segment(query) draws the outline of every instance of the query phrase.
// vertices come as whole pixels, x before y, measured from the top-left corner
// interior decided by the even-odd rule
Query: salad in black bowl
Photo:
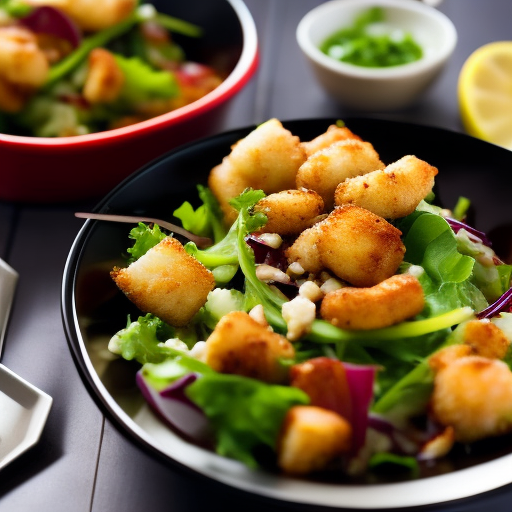
[[[417,488],[434,476],[454,477],[460,468],[477,468],[480,463],[505,456],[510,448],[508,416],[510,319],[510,255],[496,255],[486,231],[492,235],[494,212],[482,211],[490,187],[474,188],[482,166],[492,166],[497,180],[506,167],[508,152],[458,134],[388,122],[354,119],[341,126],[327,120],[283,123],[273,119],[256,128],[224,134],[178,150],[119,186],[97,209],[103,213],[129,213],[178,220],[188,231],[213,238],[213,245],[204,250],[151,224],[140,224],[130,229],[108,223],[87,223],[76,242],[67,265],[64,288],[64,316],[73,352],[94,395],[128,433],[156,452],[230,484],[291,501],[346,506],[360,493],[382,493],[382,483]],[[452,490],[392,499],[394,506],[433,503],[491,489],[485,479]],[[231,474],[232,462],[212,474],[202,463],[182,459],[182,447],[204,454],[211,450],[252,467],[238,479]],[[451,139],[452,157],[420,141],[427,134]],[[202,184],[182,171],[192,166],[204,171]],[[283,490],[261,485],[260,480],[285,482]],[[339,484],[345,492],[335,498]],[[489,399],[499,391],[501,400]]]

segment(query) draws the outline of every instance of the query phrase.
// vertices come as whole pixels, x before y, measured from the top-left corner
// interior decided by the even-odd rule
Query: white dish
[[[47,419],[52,403],[52,398],[29,383],[0,363],[0,469],[5,466],[38,442]]]
[[[307,13],[299,23],[296,33],[297,42],[310,65],[320,85],[335,99],[344,105],[362,110],[384,111],[403,108],[413,103],[439,75],[454,49],[457,41],[457,32],[449,18],[439,11],[425,3],[406,0],[333,0],[322,4]],[[388,28],[409,32],[423,49],[423,57],[417,61],[402,65],[387,67],[363,67],[339,61],[323,53],[319,46],[331,35],[344,27],[351,26],[358,15],[371,7],[381,7],[385,13]]]
[[[2,364],[0,364],[0,469],[5,466],[38,442],[47,419],[52,403],[52,398],[48,395],[17,375]],[[0,259],[0,355],[1,357],[3,342],[19,274],[4,261]]]
[[[17,272],[4,261],[0,258],[0,358],[2,353],[3,342],[8,322],[8,320],[14,296],[16,285],[19,277]]]

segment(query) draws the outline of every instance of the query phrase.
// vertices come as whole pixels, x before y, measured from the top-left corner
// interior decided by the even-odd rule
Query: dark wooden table
[[[61,322],[60,301],[61,278],[67,254],[83,222],[73,217],[73,211],[95,205],[54,205],[46,206],[0,203],[0,256],[19,272],[20,278],[2,360],[5,365],[52,396],[54,403],[40,443],[0,471],[0,512],[89,512],[148,511],[155,512],[215,510],[253,512],[264,507],[269,510],[290,510],[286,505],[262,503],[258,499],[185,474],[154,459],[126,440],[105,417],[85,389],[70,354]],[[250,84],[236,98],[225,124],[225,129],[249,125],[274,117],[284,120],[320,117],[340,117],[361,114],[343,109],[330,100],[317,85],[296,44],[295,30],[301,16],[321,2],[317,0],[245,0],[258,26],[261,52],[261,67]],[[504,0],[445,0],[439,8],[453,20],[459,35],[457,49],[440,79],[415,106],[402,111],[372,116],[436,126],[461,131],[456,92],[458,75],[464,61],[476,48],[488,42],[512,38],[512,2]],[[429,509],[434,510],[478,512],[485,509],[508,512],[512,509],[512,486],[482,496]]]

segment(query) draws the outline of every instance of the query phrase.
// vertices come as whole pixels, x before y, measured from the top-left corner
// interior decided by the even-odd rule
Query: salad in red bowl
[[[257,36],[254,21],[242,0],[213,0],[206,3],[196,0],[187,3],[154,1],[140,4],[134,0],[113,0],[98,9],[95,3],[48,0],[6,0],[0,3],[0,149],[2,157],[0,200],[29,201],[36,203],[63,202],[101,197],[138,168],[176,146],[213,133],[221,124],[231,101],[250,79],[257,68],[258,58]]]

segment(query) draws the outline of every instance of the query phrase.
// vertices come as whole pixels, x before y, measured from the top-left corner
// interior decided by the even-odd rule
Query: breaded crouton
[[[326,268],[330,270],[340,278],[356,286],[369,287],[377,284],[395,274],[403,258],[405,247],[401,240],[401,232],[382,218],[358,206],[347,205],[335,208],[326,219],[317,225],[320,232],[316,245],[319,251],[320,260]]]
[[[420,202],[431,191],[434,184],[434,177],[438,174],[438,169],[412,155],[408,155],[381,170],[375,170],[362,176],[353,177],[339,184],[335,192],[335,205],[352,204],[365,208],[382,217],[389,219],[401,218],[413,212]]]
[[[230,154],[223,159],[220,170],[212,171],[209,177],[208,185],[223,207],[223,210],[228,209],[228,200],[240,194],[246,188],[261,189],[267,194],[295,188],[295,180],[298,168],[306,160],[306,155],[299,138],[283,127],[280,121],[276,119],[270,119],[259,126],[245,137],[232,146]]]
[[[350,450],[352,433],[350,424],[344,418],[333,412],[319,407],[307,406],[294,406],[288,412],[283,423],[278,444],[278,465],[287,474],[302,475],[326,469],[328,465]]]
[[[221,164],[217,165],[210,171],[208,179],[208,185],[214,195],[218,201],[224,215],[224,220],[227,225],[231,225],[236,219],[238,214],[237,210],[230,205],[229,201],[233,198],[241,194],[247,187],[247,181],[233,169],[231,164],[228,160],[224,159]]]
[[[378,329],[399,323],[420,313],[424,307],[424,293],[421,285],[416,277],[406,274],[392,276],[370,288],[363,288],[345,287],[326,294],[321,305],[321,316],[332,324],[344,329],[363,330]]]
[[[125,83],[125,78],[112,53],[102,48],[96,48],[89,53],[88,62],[88,71],[83,89],[83,95],[89,103],[94,104],[111,103],[117,99]]]
[[[141,311],[155,315],[173,326],[185,326],[205,303],[209,292],[213,289],[215,283],[213,273],[185,251],[180,242],[173,238],[167,237],[126,268],[112,270],[111,275],[116,284]]]
[[[319,224],[317,224],[312,227],[304,230],[289,248],[285,250],[285,255],[290,263],[299,263],[304,271],[314,273],[318,273],[323,269],[323,265],[320,259],[320,256],[317,245],[318,239],[320,235]]]
[[[263,213],[267,216],[268,222],[260,231],[268,233],[277,233],[281,235],[297,235],[312,225],[313,220],[323,212],[324,204],[321,196],[312,190],[300,189],[293,189],[271,194],[260,200],[255,206],[255,210]]]
[[[354,139],[348,139],[333,143],[328,147],[312,154],[300,167],[297,173],[296,187],[314,190],[320,194],[324,201],[326,211],[331,210],[334,204],[334,194],[337,186],[346,179],[384,168],[378,154],[370,143]]]
[[[302,144],[308,157],[317,151],[324,149],[336,142],[343,140],[351,139],[362,140],[358,135],[354,134],[351,130],[346,127],[340,127],[336,125],[330,125],[326,131],[310,141],[304,142]]]
[[[501,435],[512,431],[512,373],[505,363],[496,359],[489,359],[478,356],[468,356],[457,359],[436,374],[434,381],[434,388],[431,398],[431,411],[436,421],[445,426],[453,427],[456,441],[467,443],[488,437]]]
[[[510,341],[502,330],[488,319],[472,320],[467,323],[463,332],[463,339],[464,343],[470,346],[474,354],[493,359],[503,359],[506,355],[510,346]]]
[[[207,340],[203,359],[210,367],[219,372],[224,373],[241,375],[272,383],[282,383],[287,381],[288,370],[280,364],[280,359],[293,358],[295,353],[293,347],[287,339],[252,318],[248,313],[237,311],[223,316]]]

